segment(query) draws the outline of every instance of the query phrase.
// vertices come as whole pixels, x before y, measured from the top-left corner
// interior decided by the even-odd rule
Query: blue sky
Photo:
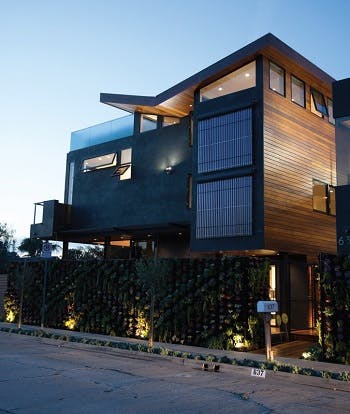
[[[1,53],[0,76],[0,139],[2,156],[0,222],[6,222],[16,233],[17,241],[29,236],[30,225],[33,221],[34,202],[52,199],[63,200],[66,155],[69,149],[70,132],[120,116],[124,113],[99,102],[99,92],[145,95],[155,95],[269,32],[278,37],[336,79],[350,77],[349,26],[350,3],[346,0],[319,1],[255,0],[248,1],[224,0],[131,1],[107,0],[0,0],[0,49]]]

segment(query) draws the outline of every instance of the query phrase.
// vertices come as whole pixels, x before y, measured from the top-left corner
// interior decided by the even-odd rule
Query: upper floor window
[[[178,124],[180,123],[180,118],[167,116],[164,116],[162,122],[162,126],[165,127]]]
[[[332,215],[336,215],[335,192],[335,188],[332,186],[318,180],[313,180],[313,210],[321,212]]]
[[[272,62],[270,62],[270,67],[269,74],[270,72],[269,86],[272,90],[284,96],[285,96],[285,73],[284,69]]]
[[[120,163],[116,168],[113,173],[112,176],[119,176],[120,181],[121,180],[127,180],[131,178],[131,172],[132,166],[131,162],[132,152],[132,148],[129,148],[122,150],[120,156]]]
[[[311,89],[311,112],[314,113],[320,117],[323,117],[323,115],[327,116],[328,114],[327,108],[324,97],[321,93],[313,89]]]
[[[335,118],[333,116],[333,100],[332,100],[329,98],[327,98],[327,103],[328,115],[328,119],[331,124],[335,125]]]
[[[305,107],[305,83],[301,80],[292,75],[291,78],[291,100],[295,103],[303,107]]]
[[[243,236],[248,236],[252,235],[252,176],[244,176],[202,183],[197,184],[196,223],[196,239],[202,239]]]
[[[102,155],[99,156],[87,159],[84,160],[82,166],[82,170],[84,173],[93,171],[99,169],[108,168],[116,165],[117,160],[116,153],[112,153],[108,154]]]
[[[252,164],[253,151],[252,144],[252,108],[246,108],[244,109],[198,121],[198,173],[203,173],[248,165]]]
[[[145,114],[141,114],[140,131],[141,133],[153,130],[157,128],[157,115]]]
[[[200,102],[202,102],[222,96],[233,93],[256,86],[256,65],[255,61],[254,61],[236,70],[212,83],[207,86],[200,89]]]

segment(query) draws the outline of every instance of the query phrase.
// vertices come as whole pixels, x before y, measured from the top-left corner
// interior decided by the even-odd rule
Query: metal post
[[[271,343],[271,328],[270,323],[271,317],[271,313],[264,313],[264,327],[265,337],[266,353],[266,357],[268,361],[272,361],[273,359],[273,355]]]
[[[18,325],[18,329],[21,329],[22,323],[22,314],[23,308],[24,290],[24,283],[25,279],[26,265],[27,261],[28,260],[24,259],[24,266],[22,276],[22,284],[21,288],[20,305],[19,314]]]
[[[43,281],[42,300],[41,319],[41,329],[45,328],[44,327],[45,316],[46,300],[46,286],[47,282],[48,264],[48,259],[44,259],[44,272]]]

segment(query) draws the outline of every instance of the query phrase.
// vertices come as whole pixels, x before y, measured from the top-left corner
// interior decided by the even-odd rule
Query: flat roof
[[[149,113],[168,116],[176,116],[180,117],[188,115],[192,109],[195,90],[229,73],[252,60],[265,51],[272,50],[276,51],[282,56],[286,57],[302,67],[319,79],[327,84],[331,85],[334,79],[326,73],[293,49],[272,34],[269,33],[195,74],[185,80],[155,96],[143,96],[119,94],[100,93],[100,102],[132,113],[136,112]]]

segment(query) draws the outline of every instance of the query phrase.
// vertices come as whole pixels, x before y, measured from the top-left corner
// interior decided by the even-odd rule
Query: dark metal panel
[[[346,116],[350,116],[350,77],[333,83],[333,117],[338,118]]]

